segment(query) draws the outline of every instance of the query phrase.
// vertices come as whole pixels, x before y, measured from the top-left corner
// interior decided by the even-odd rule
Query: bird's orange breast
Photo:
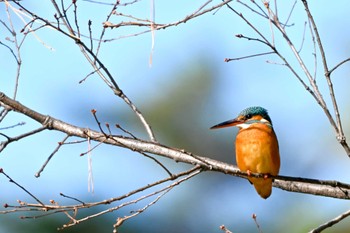
[[[279,148],[277,138],[272,127],[266,124],[256,123],[247,128],[239,130],[236,139],[236,158],[237,164],[241,171],[249,171],[254,173],[258,173],[274,175],[278,175],[280,164]],[[272,189],[272,178],[255,178],[251,177],[249,179],[253,184],[257,192],[264,198],[266,198],[270,196]]]

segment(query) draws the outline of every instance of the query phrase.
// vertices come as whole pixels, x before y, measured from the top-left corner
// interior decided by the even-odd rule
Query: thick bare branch
[[[86,128],[75,126],[49,116],[46,116],[35,111],[8,97],[3,93],[0,92],[0,103],[9,106],[14,110],[23,114],[42,124],[48,129],[62,132],[68,135],[83,138],[87,138],[107,144],[123,147],[136,151],[154,154],[169,158],[177,162],[181,162],[185,163],[198,165],[205,169],[233,175],[235,176],[247,178],[247,174],[245,172],[241,172],[236,166],[193,154],[176,148],[172,148],[156,143],[139,139],[125,137],[114,135],[109,135]],[[345,184],[335,181],[328,181],[300,178],[293,177],[277,176],[275,179],[274,186],[287,191],[305,193],[343,199],[350,199],[350,185]],[[264,177],[256,173],[255,176],[263,178]]]

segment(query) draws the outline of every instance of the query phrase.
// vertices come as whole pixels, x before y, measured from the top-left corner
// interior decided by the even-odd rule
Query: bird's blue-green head
[[[254,107],[249,107],[241,111],[237,117],[231,120],[223,122],[212,127],[210,128],[212,129],[228,127],[233,126],[237,126],[241,128],[248,128],[251,124],[258,123],[262,123],[268,125],[272,128],[272,123],[271,118],[270,118],[266,109],[262,107],[258,106],[252,106]]]
[[[243,117],[248,120],[255,116],[260,116],[264,119],[267,120],[272,126],[272,123],[271,118],[270,118],[266,109],[262,107],[258,106],[254,106],[245,109],[241,111],[238,117],[242,116]]]

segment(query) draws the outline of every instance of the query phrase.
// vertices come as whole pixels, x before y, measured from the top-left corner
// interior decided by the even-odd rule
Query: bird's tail
[[[257,192],[262,198],[266,199],[271,195],[272,189],[272,179],[270,178],[250,178],[249,180],[252,182]]]

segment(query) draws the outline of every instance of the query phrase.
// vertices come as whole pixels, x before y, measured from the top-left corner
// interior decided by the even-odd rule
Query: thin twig
[[[271,42],[270,42],[273,47],[275,47],[275,38],[274,34],[273,25],[272,21],[278,21],[277,10],[277,6],[275,6],[276,8],[276,13],[274,14],[271,9],[268,2],[264,2],[264,4],[267,9],[268,13],[268,17],[269,23],[271,34]]]
[[[330,70],[329,71],[329,75],[332,73],[338,68],[345,63],[350,61],[350,58],[348,58],[342,61],[333,68]]]
[[[225,227],[227,226],[221,225],[220,228],[223,232],[224,230],[224,233],[232,233],[232,231],[231,231],[227,228]]]
[[[143,212],[151,206],[158,202],[162,196],[163,197],[166,194],[172,189],[170,188],[169,188],[159,195],[151,202],[147,204],[147,205],[140,209],[136,211],[133,211],[132,214],[122,217],[123,218],[119,217],[117,220],[117,223],[113,225],[114,231],[113,229],[113,233],[115,232],[119,232],[116,230],[127,220],[131,218],[135,217]]]
[[[257,220],[257,218],[256,214],[252,214],[252,217],[254,221],[259,232],[259,233],[263,233],[263,231],[262,231],[260,226]]]
[[[14,125],[9,126],[0,128],[0,130],[4,130],[14,128],[18,126],[21,126],[26,124],[26,122],[20,122]]]
[[[15,59],[17,64],[19,64],[20,63],[19,59],[18,59],[16,54],[14,53],[13,49],[9,46],[0,41],[0,45],[2,45],[8,49],[9,49],[14,58]]]
[[[99,146],[103,144],[103,142],[97,142],[99,143],[94,146],[90,148],[90,146],[87,151],[80,153],[80,155],[81,157],[86,155],[87,154],[88,154],[98,147]],[[89,142],[89,136],[87,141]]]
[[[58,144],[56,148],[54,150],[49,156],[42,166],[39,170],[35,175],[36,178],[40,177],[40,175],[43,171],[49,162],[52,158],[58,151],[64,143],[69,137],[69,135],[66,135],[63,139],[62,141],[58,142]]]
[[[1,142],[0,145],[0,152],[5,149],[6,146],[11,143],[19,140],[29,136],[33,135],[42,131],[48,128],[46,127],[48,126],[43,126],[39,128],[26,133],[20,135],[15,137],[7,137],[7,141]]]
[[[285,27],[288,23],[295,8],[297,1],[298,0],[295,0],[293,5],[286,20],[286,22],[285,22],[283,27]]]
[[[319,233],[328,228],[329,228],[338,223],[342,220],[349,216],[350,216],[350,210],[346,212],[327,222],[314,229],[308,232],[311,233]]]
[[[0,173],[7,177],[9,180],[9,182],[13,183],[21,189],[26,193],[29,195],[38,202],[41,206],[45,206],[40,200],[25,188],[21,185],[15,181],[7,174],[6,174],[2,168],[0,168]]]
[[[94,70],[87,75],[81,80],[79,81],[79,85],[80,84],[85,81],[88,79],[86,78],[88,78],[97,72],[95,71],[97,70]]]
[[[91,24],[92,26],[92,21],[90,20],[89,19],[88,24],[89,35],[90,43],[90,50],[93,51],[93,42],[92,31]]]
[[[98,112],[94,109],[92,109],[91,112],[94,117],[95,120],[98,126],[98,128],[99,128],[101,133],[103,133],[107,138],[107,135],[102,128],[101,125],[100,120],[99,122],[98,118],[96,114]]]
[[[312,41],[313,47],[314,63],[314,77],[313,75],[314,82],[316,82],[317,68],[317,57],[316,42],[314,33],[312,29],[311,22],[310,24],[310,19],[308,19],[309,23],[308,23],[309,25],[310,33]]]
[[[83,1],[97,4],[102,5],[106,5],[113,6],[116,4],[114,3],[108,3],[99,1],[89,0],[81,0]],[[118,6],[127,6],[138,2],[142,0],[134,0],[129,2],[123,3],[118,3]]]
[[[251,23],[246,17],[244,17],[242,13],[240,13],[229,5],[230,4],[226,3],[224,4],[233,12],[238,16],[251,28],[261,37],[264,42],[265,43],[271,47],[273,47],[270,43],[268,39]]]
[[[273,54],[276,52],[266,52],[264,53],[255,54],[251,55],[245,56],[234,58],[225,58],[225,60],[223,61],[227,62],[239,60],[244,59],[246,59],[259,56],[263,56],[271,54]]]
[[[18,90],[18,86],[19,82],[21,67],[22,67],[21,50],[20,51],[21,43],[18,39],[17,34],[13,25],[12,18],[10,14],[9,9],[10,6],[7,2],[6,6],[6,10],[10,27],[10,31],[12,35],[14,42],[17,54],[15,56],[17,63],[17,69],[15,81],[15,85],[14,89],[13,98],[16,99]],[[22,44],[26,37],[26,33],[23,37],[22,42]]]
[[[148,158],[152,160],[162,167],[171,178],[173,175],[170,171],[165,165],[155,158],[154,157],[147,154],[143,152],[138,151],[138,153],[139,153]]]
[[[246,3],[241,1],[242,0],[237,0],[237,2],[241,4],[254,13],[258,15],[263,17],[264,18],[268,19],[268,15],[266,13],[263,9],[264,8],[259,7],[261,6],[255,3],[255,7],[256,5],[260,11],[260,12],[256,10],[251,7]]]
[[[107,16],[105,21],[109,21],[109,20],[114,13],[117,8],[118,5],[119,7],[120,1],[114,1],[116,2],[112,4],[112,7],[108,15]],[[101,46],[101,44],[103,40],[103,38],[105,34],[106,29],[104,26],[101,32],[96,51],[96,56],[98,56]]]
[[[304,22],[304,26],[302,40],[300,46],[299,50],[298,48],[298,53],[300,53],[303,47],[305,40],[306,26],[307,22]]]
[[[74,0],[72,2],[74,6],[74,20],[76,28],[77,34],[77,35],[80,39],[81,34],[80,32],[80,28],[78,22],[77,7],[78,7],[76,3],[78,1]],[[91,30],[90,31],[90,36],[91,34]],[[91,22],[90,19],[89,22]],[[88,28],[91,29],[90,27]]]
[[[137,138],[134,134],[127,130],[123,128],[120,124],[116,124],[115,126],[123,132],[135,139]]]
[[[66,198],[74,200],[84,205],[86,204],[82,201],[76,198],[66,195],[62,193],[60,193],[61,196]]]

